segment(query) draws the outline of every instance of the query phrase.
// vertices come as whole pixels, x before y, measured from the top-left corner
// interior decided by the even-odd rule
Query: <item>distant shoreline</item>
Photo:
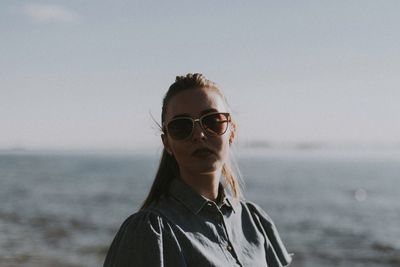
[[[364,152],[368,153],[379,152],[400,152],[400,144],[374,144],[338,143],[298,142],[276,143],[260,141],[251,141],[253,142],[241,143],[235,146],[236,152],[243,153],[254,153],[295,152],[301,153],[312,152]],[[63,155],[73,154],[80,155],[90,154],[97,155],[140,155],[159,156],[162,151],[162,146],[157,147],[130,149],[107,149],[95,148],[91,149],[79,148],[24,148],[20,147],[16,148],[0,148],[0,154],[24,155],[35,154],[40,154],[47,155],[51,154],[56,155],[58,154]]]

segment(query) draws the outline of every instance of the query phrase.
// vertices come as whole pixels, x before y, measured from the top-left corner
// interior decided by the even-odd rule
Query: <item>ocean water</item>
[[[299,267],[338,266],[400,266],[400,152],[302,151],[251,151],[241,154],[237,160],[244,178],[246,198],[259,204],[274,220],[289,251],[295,253],[294,261],[291,266]],[[149,190],[158,162],[158,155],[58,153],[4,153],[0,154],[0,267],[24,266],[37,267],[57,266],[62,267],[72,266],[93,267],[102,265],[108,247],[123,220],[137,209]]]

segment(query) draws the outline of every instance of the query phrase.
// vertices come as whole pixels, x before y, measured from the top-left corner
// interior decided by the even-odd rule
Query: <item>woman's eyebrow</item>
[[[200,115],[204,115],[208,113],[214,112],[218,112],[218,110],[213,108],[209,108],[211,109],[207,109],[201,112]]]
[[[182,113],[184,114],[179,114],[172,117],[172,119],[182,117],[191,117],[190,114],[186,113]]]
[[[208,113],[214,112],[218,112],[218,110],[213,108],[209,109],[207,109],[202,111],[200,114],[200,116],[204,115]],[[187,113],[181,113],[183,114],[178,114],[172,117],[172,119],[183,117],[191,117],[191,115]]]

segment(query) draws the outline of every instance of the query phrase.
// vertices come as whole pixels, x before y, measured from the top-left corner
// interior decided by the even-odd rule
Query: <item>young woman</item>
[[[140,210],[131,216],[124,222],[113,241],[106,257],[104,267],[125,267],[138,266],[142,267],[169,266],[173,267],[190,266],[268,266],[277,267],[290,265],[291,258],[281,240],[273,223],[266,213],[253,203],[244,201],[241,196],[239,186],[229,163],[229,149],[235,138],[235,124],[230,114],[226,100],[220,89],[213,83],[200,74],[188,74],[184,76],[178,76],[164,97],[161,117],[162,123],[162,133],[161,137],[164,147],[159,168],[149,194]]]

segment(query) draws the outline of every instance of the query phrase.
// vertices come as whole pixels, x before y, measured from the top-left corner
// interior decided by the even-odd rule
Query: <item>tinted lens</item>
[[[167,129],[168,133],[173,139],[177,139],[177,140],[186,138],[191,134],[193,127],[193,123],[191,119],[189,118],[177,118],[168,123]]]
[[[225,133],[227,129],[229,119],[227,114],[221,113],[216,113],[218,114],[213,114],[207,115],[202,118],[202,124],[205,130],[212,133],[219,135],[221,135]]]

